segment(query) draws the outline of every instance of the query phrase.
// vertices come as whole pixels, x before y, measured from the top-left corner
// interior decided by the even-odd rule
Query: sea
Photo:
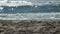
[[[29,5],[17,6],[13,7],[15,6],[0,6],[0,19],[3,20],[23,20],[36,19],[55,19],[55,18],[59,19],[60,17],[60,4],[42,4],[44,5],[39,6],[41,5],[35,5],[31,6]]]

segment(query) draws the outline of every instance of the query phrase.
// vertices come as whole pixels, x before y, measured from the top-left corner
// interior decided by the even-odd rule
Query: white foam
[[[32,2],[24,1],[5,1],[1,2],[0,0],[0,6],[18,6],[29,5],[33,5],[33,3]]]
[[[42,0],[40,3],[36,3],[27,1],[10,1],[4,0],[6,1],[0,1],[0,6],[19,6],[30,5],[31,6],[36,5],[43,6],[41,5],[52,4],[60,4],[60,3],[53,1],[50,2],[48,1],[43,2],[45,1],[42,2]]]
[[[7,20],[22,20],[35,19],[51,19],[60,18],[60,13],[22,13],[20,14],[0,14],[0,19]]]
[[[3,10],[4,8],[5,7],[0,7],[0,10]]]

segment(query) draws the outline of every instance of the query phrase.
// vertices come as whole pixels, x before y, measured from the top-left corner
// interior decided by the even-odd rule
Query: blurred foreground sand
[[[0,20],[0,34],[60,34],[60,20]]]

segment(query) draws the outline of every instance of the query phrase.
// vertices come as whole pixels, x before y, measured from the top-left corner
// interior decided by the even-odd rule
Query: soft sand
[[[60,20],[0,20],[0,34],[60,34]]]

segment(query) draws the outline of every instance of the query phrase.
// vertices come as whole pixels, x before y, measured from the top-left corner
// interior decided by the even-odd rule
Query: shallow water
[[[58,6],[48,5],[44,5],[42,6],[21,6],[15,7],[3,6],[0,7],[0,13],[12,14],[21,13],[50,13],[54,12],[52,13],[60,12],[60,7]]]

